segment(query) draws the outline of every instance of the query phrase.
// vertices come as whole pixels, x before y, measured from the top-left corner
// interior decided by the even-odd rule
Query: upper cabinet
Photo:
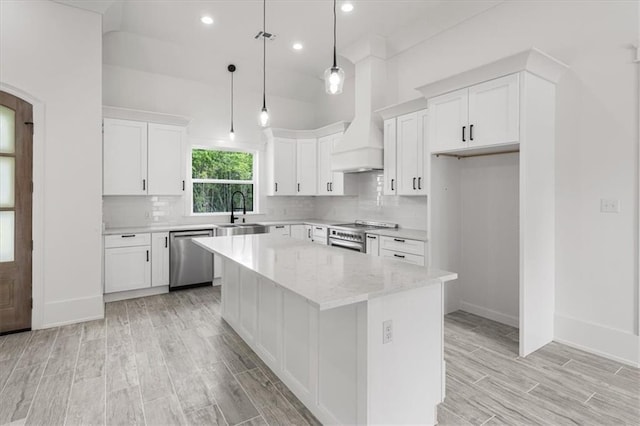
[[[103,152],[103,195],[147,195],[147,123],[123,120],[109,119],[104,119]]]
[[[346,178],[344,173],[332,171],[332,155],[335,148],[341,141],[346,123],[337,123],[318,130],[305,130],[265,129],[267,139],[266,157],[267,194],[273,196],[286,196],[345,195],[353,193],[356,186],[351,177]]]
[[[317,143],[316,139],[298,139],[297,142],[296,168],[297,170],[296,174],[297,178],[296,191],[297,195],[315,195],[317,188],[318,171],[317,158]]]
[[[135,121],[104,118],[103,150],[103,195],[181,195],[184,190],[184,143],[186,132],[184,127]]]
[[[296,180],[296,140],[292,139],[278,138],[274,138],[268,142],[267,147],[268,195],[296,195],[297,189]]]
[[[178,126],[148,123],[148,195],[182,195],[184,188],[185,170],[183,158],[183,154],[185,134],[185,129]]]
[[[342,137],[342,133],[323,137],[318,139],[318,182],[317,195],[345,195],[344,186],[344,173],[338,172],[333,172],[331,161],[332,155],[335,145],[339,143]]]
[[[384,195],[428,195],[429,159],[427,109],[385,120],[384,128],[385,148]]]
[[[429,118],[429,139],[433,153],[455,151],[470,148],[476,148],[494,145],[517,143],[519,139],[519,74],[513,74],[428,99]]]

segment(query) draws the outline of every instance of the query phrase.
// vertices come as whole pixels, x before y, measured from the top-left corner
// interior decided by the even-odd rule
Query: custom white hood
[[[382,119],[374,111],[384,106],[384,88],[386,84],[386,64],[384,59],[385,51],[385,39],[376,36],[353,48],[344,55],[355,63],[355,117],[346,131],[341,142],[335,147],[332,156],[332,170],[338,172],[360,172],[383,168],[383,148]]]

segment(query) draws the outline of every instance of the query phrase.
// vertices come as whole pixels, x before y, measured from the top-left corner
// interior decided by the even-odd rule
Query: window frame
[[[247,211],[247,215],[252,215],[259,214],[259,184],[258,180],[259,172],[258,165],[259,150],[248,148],[234,148],[218,146],[198,146],[194,145],[189,148],[188,163],[188,174],[187,178],[189,189],[187,211],[189,216],[227,216],[231,214],[231,211],[219,212],[194,212],[193,197],[193,183],[248,184],[253,185],[253,211]],[[253,156],[252,172],[253,170],[252,180],[236,180],[214,179],[194,179],[192,167],[193,150],[221,151],[247,153]]]

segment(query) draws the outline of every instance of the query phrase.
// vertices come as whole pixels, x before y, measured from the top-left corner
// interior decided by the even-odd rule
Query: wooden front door
[[[32,106],[19,98],[0,91],[0,334],[14,331],[31,329],[32,311],[32,152],[32,136],[33,132],[32,113]]]

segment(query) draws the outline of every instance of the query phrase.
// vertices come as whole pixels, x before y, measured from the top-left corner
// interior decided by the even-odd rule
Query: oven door
[[[335,247],[346,249],[363,253],[365,252],[365,245],[361,243],[331,238],[329,238],[329,245]]]

